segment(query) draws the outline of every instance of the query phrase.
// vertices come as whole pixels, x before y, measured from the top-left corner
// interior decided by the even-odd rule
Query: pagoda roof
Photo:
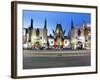
[[[46,37],[54,39],[53,38],[55,37],[51,35],[53,34],[51,34]]]
[[[63,32],[62,25],[61,24],[57,24],[56,27],[56,29],[55,32],[57,29],[61,30],[62,34]]]
[[[64,36],[64,39],[69,39],[69,37],[68,36]]]

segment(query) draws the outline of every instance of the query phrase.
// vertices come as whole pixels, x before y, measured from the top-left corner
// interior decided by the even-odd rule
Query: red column
[[[54,40],[54,48],[56,48],[56,40]]]
[[[64,46],[64,40],[62,40],[62,49]]]

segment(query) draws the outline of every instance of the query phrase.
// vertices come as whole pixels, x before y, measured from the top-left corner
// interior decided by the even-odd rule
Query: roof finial
[[[45,18],[45,20],[44,29],[48,28],[47,27],[47,22]]]
[[[33,28],[33,19],[31,17],[31,23],[30,27]]]
[[[74,27],[73,24],[73,20],[71,20],[71,29],[75,28]]]

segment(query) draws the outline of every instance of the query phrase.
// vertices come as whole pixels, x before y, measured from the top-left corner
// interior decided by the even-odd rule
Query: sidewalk
[[[57,51],[53,50],[55,51],[51,50],[23,50],[24,56],[34,56],[32,57],[37,56],[42,56],[40,57],[45,56],[53,56],[51,57],[56,56],[83,56],[90,55],[91,51],[90,53],[90,50],[73,50],[65,51],[67,50],[61,51]]]

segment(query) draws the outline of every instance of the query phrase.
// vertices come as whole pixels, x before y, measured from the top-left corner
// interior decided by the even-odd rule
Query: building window
[[[88,40],[91,40],[91,36],[88,36]]]
[[[42,39],[42,37],[39,38]]]
[[[51,44],[53,44],[53,41],[51,41]]]
[[[67,41],[65,41],[65,44],[67,44]]]
[[[36,36],[39,36],[40,32],[38,28],[37,28],[36,32]]]

